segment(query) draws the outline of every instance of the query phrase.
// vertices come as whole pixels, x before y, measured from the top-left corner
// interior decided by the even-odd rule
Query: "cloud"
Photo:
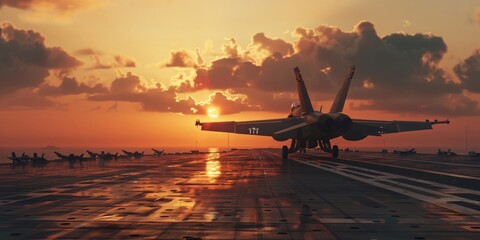
[[[454,66],[454,71],[458,77],[461,81],[464,88],[469,91],[476,93],[480,93],[480,49],[477,49],[473,54],[458,64]]]
[[[403,112],[408,113],[437,114],[439,109],[444,109],[445,114],[456,115],[465,115],[478,113],[478,108],[458,110],[448,106],[450,99],[459,99],[468,106],[474,106],[476,102],[463,95],[464,85],[456,83],[438,65],[447,51],[447,46],[442,37],[419,33],[415,34],[395,33],[379,37],[372,22],[365,21],[356,25],[352,31],[344,31],[337,27],[322,25],[314,29],[308,29],[300,27],[295,30],[298,39],[292,44],[284,40],[267,38],[263,33],[254,34],[250,48],[243,52],[233,38],[223,48],[224,54],[207,65],[197,68],[194,77],[185,80],[185,84],[180,84],[176,91],[187,92],[209,89],[214,90],[232,90],[236,93],[247,95],[250,104],[259,106],[266,111],[277,111],[279,108],[267,102],[283,94],[285,101],[292,101],[291,94],[296,92],[293,70],[294,66],[299,66],[311,94],[312,100],[329,100],[333,98],[350,66],[356,64],[357,70],[349,94],[349,99],[368,100],[369,104],[355,105],[357,109],[375,109],[398,113]],[[398,104],[405,106],[415,106],[421,104],[423,108],[402,107]],[[265,53],[261,59],[256,59],[259,51]],[[263,96],[255,92],[263,92]],[[318,98],[319,93],[323,98]]]
[[[20,16],[26,20],[36,22],[53,22],[62,23],[69,21],[69,17],[76,13],[80,11],[91,9],[103,5],[107,2],[103,0],[0,0],[0,9],[5,6],[19,9],[27,11]]]
[[[9,23],[1,23],[0,28],[0,94],[16,91],[23,88],[37,87],[43,83],[45,78],[49,75],[49,70],[66,70],[80,66],[82,62],[71,56],[60,47],[46,47],[44,38],[40,33],[29,30],[25,30],[17,29]]]
[[[181,50],[172,52],[170,58],[166,63],[162,64],[161,63],[161,67],[177,67],[182,68],[195,67],[196,65],[191,54],[184,50]],[[200,57],[197,50],[197,58],[199,62],[200,65],[204,62],[200,63],[200,62],[204,60]]]
[[[114,66],[117,67],[136,67],[136,65],[135,61],[127,57],[119,55],[115,55],[114,58],[115,61]]]
[[[34,9],[51,8],[59,12],[69,12],[74,11],[85,8],[90,5],[94,4],[95,0],[60,0],[62,1],[56,0],[0,0],[0,7],[6,6],[25,10],[28,9]]]
[[[44,84],[39,87],[38,92],[41,95],[53,96],[76,95],[85,93],[88,94],[102,93],[107,92],[107,88],[101,84],[97,84],[93,86],[89,86],[84,83],[80,83],[74,78],[64,77],[60,85],[58,86],[53,86],[48,84]]]
[[[222,49],[224,53],[227,57],[234,58],[235,58],[239,57],[239,53],[241,50],[237,43],[235,38],[230,38],[228,43],[224,44],[222,47]]]
[[[95,50],[91,48],[82,48],[84,49],[79,49],[73,52],[75,55],[84,56],[97,55],[101,55],[104,54],[100,51]]]
[[[266,37],[264,33],[262,32],[263,33],[258,33],[253,36],[252,39],[252,45],[258,48],[259,49],[267,51],[270,55],[272,55],[278,53],[283,56],[285,56],[293,53],[294,52],[292,44],[288,43],[285,41],[281,39],[274,39]]]
[[[177,95],[174,88],[165,89],[159,84],[152,88],[148,88],[143,85],[140,77],[131,73],[127,73],[126,75],[116,78],[111,84],[109,92],[89,96],[88,99],[92,101],[119,101],[139,103],[144,111],[164,112],[168,112],[188,114],[205,114],[209,106],[214,106],[219,107],[224,114],[228,114],[237,113],[241,111],[256,110],[256,107],[251,106],[247,103],[245,98],[236,97],[224,92],[214,92],[206,101],[200,102],[191,97],[180,99]]]
[[[102,62],[101,57],[100,55],[92,54],[93,55],[89,55],[93,61],[93,64],[89,67],[86,69],[89,70],[107,69],[118,68],[132,68],[136,67],[136,62],[132,59],[131,58],[119,55],[118,54],[113,57],[113,61],[107,62]],[[88,53],[90,52],[86,49],[85,49],[84,53]]]

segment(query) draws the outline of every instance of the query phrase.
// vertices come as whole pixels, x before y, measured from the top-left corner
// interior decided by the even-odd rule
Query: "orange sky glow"
[[[374,137],[357,142],[349,142],[340,138],[332,141],[342,147],[370,147],[374,146],[452,148],[464,151],[466,135],[469,150],[480,151],[480,18],[478,1],[445,2],[431,1],[260,1],[167,1],[145,0],[141,1],[87,0],[26,0],[16,1],[0,0],[0,147],[40,147],[51,145],[62,147],[140,147],[157,146],[161,148],[184,147],[226,147],[228,137],[230,147],[278,147],[289,143],[275,141],[271,138],[199,131],[194,120],[209,121],[252,120],[287,117],[291,103],[297,101],[293,67],[300,66],[315,109],[329,110],[334,95],[350,66],[355,64],[357,68],[344,110],[351,118],[388,120],[451,119],[451,125],[434,126],[434,130]]]

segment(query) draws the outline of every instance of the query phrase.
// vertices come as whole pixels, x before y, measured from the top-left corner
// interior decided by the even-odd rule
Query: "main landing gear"
[[[298,151],[301,153],[306,153],[307,142],[304,140],[292,139],[291,145],[289,149],[286,145],[282,146],[282,158],[286,159],[287,158],[289,153],[294,153]],[[339,153],[339,149],[337,145],[333,145],[332,147],[329,140],[318,140],[318,145],[320,149],[326,152],[331,153],[333,158],[338,158]],[[315,148],[317,143],[313,144],[315,145],[310,145],[310,143],[307,144],[311,147],[308,148]]]

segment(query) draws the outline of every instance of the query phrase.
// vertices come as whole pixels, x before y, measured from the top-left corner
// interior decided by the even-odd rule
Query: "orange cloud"
[[[53,10],[58,13],[65,14],[89,8],[98,4],[103,1],[91,0],[0,0],[0,8],[4,6],[26,10],[47,10],[45,9]]]
[[[264,33],[262,32],[263,33],[258,33],[253,36],[252,39],[252,45],[253,45],[259,48],[257,49],[262,49],[268,51],[270,55],[277,53],[282,54],[280,55],[285,56],[293,53],[294,52],[292,44],[288,43],[285,41],[281,39],[273,39],[266,37]]]
[[[190,114],[205,114],[208,107],[212,105],[220,108],[224,114],[231,114],[251,110],[258,110],[257,107],[249,105],[245,98],[235,97],[223,92],[214,92],[206,101],[198,102],[193,97],[188,97],[185,99],[179,99],[174,88],[165,89],[159,84],[153,88],[147,88],[141,82],[140,77],[131,73],[128,73],[112,81],[109,92],[89,96],[88,99],[94,101],[115,101],[134,102],[139,103],[144,111],[167,112]]]
[[[74,78],[64,77],[60,85],[58,86],[53,86],[49,84],[44,84],[39,87],[38,93],[42,95],[53,96],[74,95],[86,93],[87,94],[91,94],[98,93],[107,92],[107,88],[101,84],[97,84],[93,86],[90,86],[84,83],[80,83]]]
[[[124,56],[118,55],[118,54],[113,57],[113,61],[104,63],[101,59],[101,56],[87,49],[85,49],[80,52],[85,54],[86,55],[90,55],[90,56],[93,61],[93,65],[87,68],[88,70],[101,69],[122,68],[132,68],[136,67],[136,62],[132,59]]]
[[[171,54],[170,58],[166,63],[162,64],[161,63],[161,67],[177,67],[182,68],[195,67],[196,63],[194,62],[193,58],[187,51],[183,50],[178,50],[180,51],[171,52]],[[201,57],[197,59],[200,61]],[[198,55],[198,50],[197,53]]]

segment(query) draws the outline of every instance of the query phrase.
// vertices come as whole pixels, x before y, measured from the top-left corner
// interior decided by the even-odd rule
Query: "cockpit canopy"
[[[291,107],[289,117],[300,117],[302,113],[301,107],[300,103],[296,102],[295,102],[291,104]]]

